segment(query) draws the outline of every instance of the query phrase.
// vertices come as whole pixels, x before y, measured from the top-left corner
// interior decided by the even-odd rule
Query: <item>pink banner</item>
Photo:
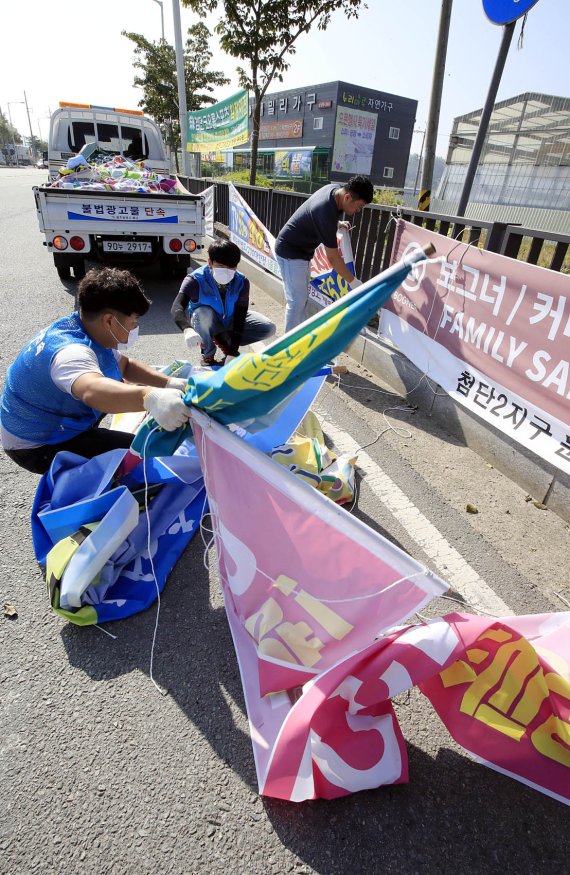
[[[390,699],[417,684],[429,698],[455,739],[478,759],[566,803],[570,803],[570,613],[498,620],[455,614],[418,626],[393,627],[445,589],[445,585],[390,543],[203,414],[194,413],[193,426],[212,513],[224,601],[236,649],[245,694],[260,792],[291,801],[342,796],[356,791],[408,780],[405,744]]]
[[[461,243],[399,220],[393,257],[396,262],[408,251],[430,242],[435,244],[438,261],[425,262],[416,268],[382,310],[380,333],[393,341],[419,367],[470,410],[565,471],[570,471],[570,277]]]
[[[279,465],[213,422],[201,433],[203,417],[197,415],[195,429],[215,528],[219,567],[237,615],[257,647],[261,694],[295,687],[312,678],[347,654],[369,644],[383,631],[401,622],[447,589],[447,585],[405,553]]]

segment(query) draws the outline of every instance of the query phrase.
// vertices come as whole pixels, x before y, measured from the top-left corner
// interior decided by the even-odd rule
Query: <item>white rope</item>
[[[97,624],[94,624],[95,628],[104,633],[116,641],[117,637],[101,626]]]
[[[214,518],[210,511],[204,514],[208,493],[206,482],[206,472],[207,466],[205,462],[206,450],[206,443],[205,439],[204,428],[201,429],[201,439],[202,459],[204,460],[203,471],[204,487],[205,491],[204,500],[200,521],[200,535],[204,546],[203,559],[203,565],[206,570],[210,572],[209,555],[210,550],[215,543],[215,532],[214,528],[208,528],[204,523],[204,519],[210,515],[213,524]],[[212,536],[207,541],[204,536],[204,531]]]
[[[147,548],[152,574],[156,589],[157,599],[157,608],[150,657],[150,671],[149,673],[151,681],[162,696],[166,696],[169,690],[160,687],[155,680],[153,674],[153,666],[154,652],[159,622],[161,604],[160,591],[155,571],[151,548],[150,523],[150,517],[148,507],[148,490],[149,486],[148,482],[146,466],[146,450],[148,441],[153,433],[158,430],[159,426],[157,424],[148,434],[143,445],[142,462],[143,466],[145,490],[144,495],[145,512],[147,525]]]

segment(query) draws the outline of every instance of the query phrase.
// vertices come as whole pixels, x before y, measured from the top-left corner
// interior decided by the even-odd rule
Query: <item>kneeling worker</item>
[[[223,355],[235,357],[239,354],[239,346],[270,338],[276,331],[275,324],[259,313],[249,310],[250,283],[248,278],[236,269],[242,255],[237,245],[229,241],[215,241],[208,249],[208,263],[185,278],[171,309],[171,314],[178,327],[187,334],[188,329],[198,334],[201,341],[202,363],[207,366],[223,364],[215,358],[217,346]]]
[[[35,473],[45,473],[58,451],[65,450],[89,458],[111,449],[130,447],[133,434],[97,427],[104,414],[148,411],[165,430],[173,430],[188,421],[190,411],[183,401],[184,380],[166,377],[149,366],[122,353],[138,337],[138,319],[148,311],[150,304],[135,277],[127,271],[107,268],[99,271],[91,270],[80,282],[77,297],[78,311],[56,321],[28,343],[8,370],[0,409],[0,436],[5,453],[20,466]]]

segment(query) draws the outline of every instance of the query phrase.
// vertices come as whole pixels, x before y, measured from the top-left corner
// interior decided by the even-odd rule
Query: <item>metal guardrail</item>
[[[444,213],[425,212],[405,207],[395,207],[371,204],[355,217],[352,239],[356,273],[364,281],[387,267],[390,262],[397,218],[401,217],[414,224],[464,242],[479,245],[491,251],[522,260],[530,264],[537,264],[542,258],[542,265],[558,272],[570,272],[570,236],[547,231],[524,228],[517,225],[460,217]],[[275,236],[308,195],[300,193],[240,184],[236,184],[236,188],[264,225]],[[214,221],[229,226],[229,200],[228,183],[218,180],[181,177],[188,190],[196,194],[213,184],[216,190]]]

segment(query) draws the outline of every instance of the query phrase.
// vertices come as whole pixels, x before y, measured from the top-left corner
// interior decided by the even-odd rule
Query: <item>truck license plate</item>
[[[152,251],[152,244],[148,241],[103,241],[103,251],[106,252],[129,253],[142,252],[146,253]]]

